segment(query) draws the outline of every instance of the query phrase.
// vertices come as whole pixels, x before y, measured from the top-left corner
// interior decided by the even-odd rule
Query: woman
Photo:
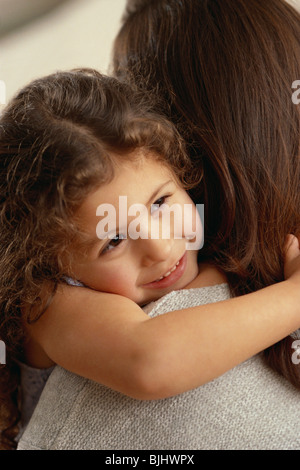
[[[215,1],[171,0],[129,2],[123,25],[116,41],[114,59],[115,75],[158,97],[158,108],[172,118],[189,144],[190,155],[203,171],[203,183],[193,195],[196,202],[204,202],[207,210],[204,259],[213,257],[215,264],[226,273],[232,293],[237,295],[256,290],[283,278],[283,246],[286,233],[299,233],[299,178],[300,174],[299,153],[300,110],[292,101],[292,84],[300,75],[300,21],[297,13],[281,0],[265,1],[263,7],[257,0]],[[273,368],[285,376],[289,382],[266,366],[260,356],[256,356],[215,380],[193,391],[170,399],[154,401],[136,401],[57,368],[52,373],[30,423],[19,444],[21,449],[299,449],[300,420],[299,401],[299,365],[292,358],[294,338],[290,337],[266,353]],[[150,310],[152,315],[201,303],[218,301],[229,297],[222,285],[193,290],[162,299]]]
[[[234,0],[199,1],[189,0],[129,0],[121,29],[116,39],[114,49],[114,73],[124,80],[158,96],[162,109],[176,124],[190,145],[190,156],[202,168],[203,178],[194,199],[205,203],[206,223],[205,246],[201,253],[214,258],[215,262],[226,274],[233,294],[239,295],[259,289],[283,278],[282,261],[284,237],[287,232],[299,233],[300,221],[300,195],[299,188],[300,166],[299,149],[300,109],[291,99],[293,82],[300,77],[300,15],[283,0]],[[287,338],[265,352],[269,364],[300,388],[300,367],[290,362],[291,339]]]

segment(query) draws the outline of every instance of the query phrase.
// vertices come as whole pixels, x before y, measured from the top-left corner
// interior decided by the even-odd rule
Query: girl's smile
[[[88,196],[76,214],[76,221],[91,241],[89,248],[78,252],[72,274],[86,286],[100,291],[123,295],[142,305],[158,298],[175,289],[182,289],[198,275],[197,250],[187,248],[187,240],[191,238],[192,230],[188,231],[182,221],[176,222],[170,217],[168,225],[169,237],[162,237],[162,211],[173,205],[183,209],[185,205],[192,205],[195,221],[197,210],[185,190],[181,188],[169,168],[154,158],[139,156],[138,163],[135,155],[132,162],[127,160],[116,168],[115,176],[111,182],[103,185]],[[116,216],[111,236],[104,235],[99,239],[96,235],[96,229],[102,221],[104,225],[106,215],[102,212],[99,220],[99,205],[114,208]],[[148,208],[145,214],[137,221],[130,215],[124,219],[124,214],[120,214],[119,195],[126,196],[129,206],[137,205]],[[129,229],[135,222],[138,236],[130,236]],[[128,220],[126,226],[118,226],[118,220]],[[160,236],[153,237],[153,230]]]
[[[144,288],[156,289],[160,289],[169,287],[176,283],[181,277],[184,273],[187,265],[187,253],[185,252],[178,262],[163,275],[154,281],[144,285]]]

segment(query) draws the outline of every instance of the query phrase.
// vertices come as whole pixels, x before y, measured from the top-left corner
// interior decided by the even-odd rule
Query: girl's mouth
[[[185,253],[179,261],[167,272],[159,278],[158,279],[154,281],[144,285],[143,287],[147,288],[156,289],[161,289],[169,287],[176,283],[182,276],[184,273],[186,266],[187,262],[187,258],[186,251]]]

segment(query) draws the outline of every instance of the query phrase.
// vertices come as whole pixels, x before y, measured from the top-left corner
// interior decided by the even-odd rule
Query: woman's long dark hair
[[[300,232],[300,106],[292,102],[293,82],[300,79],[300,14],[283,0],[128,0],[122,26],[115,41],[113,60],[113,73],[123,80],[160,97],[160,108],[176,125],[188,143],[190,157],[203,174],[202,182],[192,194],[195,201],[205,203],[206,231],[204,248],[201,252],[203,258],[208,257],[227,274],[233,294],[239,295],[254,291],[283,279],[283,248],[286,234]],[[295,385],[300,388],[300,366],[292,363],[291,336],[265,351],[269,364]]]
[[[19,419],[19,377],[18,360],[22,360],[24,337],[24,322],[36,320],[49,305],[58,283],[62,282],[71,261],[70,244],[80,240],[80,235],[71,217],[89,193],[113,177],[115,158],[131,159],[133,150],[142,149],[171,166],[178,178],[187,184],[186,166],[190,164],[182,140],[172,124],[152,112],[152,105],[127,85],[119,83],[116,79],[103,76],[95,71],[83,70],[81,71],[61,72],[32,82],[15,97],[7,107],[0,120],[0,338],[6,344],[7,364],[1,367],[0,382],[0,448],[4,449],[13,447]]]

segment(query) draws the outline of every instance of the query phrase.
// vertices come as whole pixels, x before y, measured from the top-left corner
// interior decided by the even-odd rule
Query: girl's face
[[[139,157],[139,161],[126,162],[117,166],[113,180],[109,183],[104,185],[89,195],[76,213],[76,220],[87,235],[89,240],[86,246],[77,252],[73,269],[76,278],[88,287],[104,292],[122,295],[142,305],[157,299],[171,291],[183,288],[198,275],[197,249],[189,249],[188,239],[195,239],[195,226],[200,223],[196,208],[187,194],[179,185],[170,169],[151,157]],[[172,205],[174,212],[169,210]]]

